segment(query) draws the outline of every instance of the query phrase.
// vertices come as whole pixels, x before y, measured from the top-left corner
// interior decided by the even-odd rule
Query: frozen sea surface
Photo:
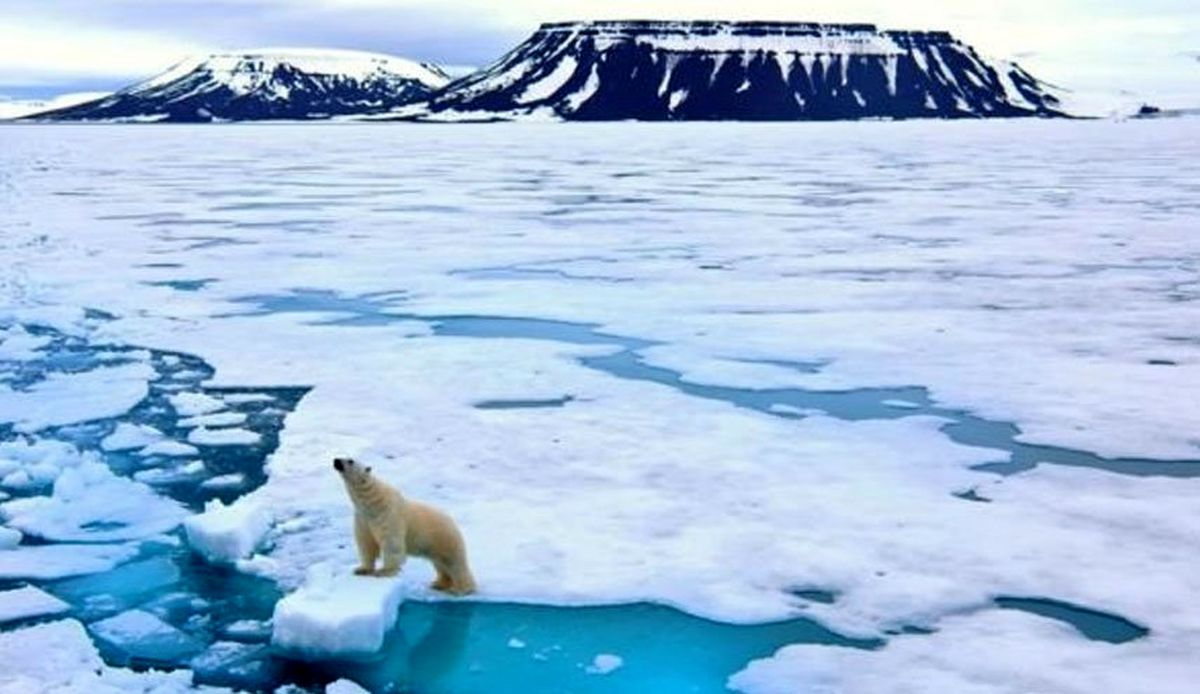
[[[82,440],[120,474],[156,487],[193,510],[209,497],[269,509],[274,521],[262,554],[237,564],[290,590],[315,561],[353,562],[349,508],[327,462],[335,454],[360,456],[411,495],[447,507],[464,527],[482,590],[476,603],[435,602],[426,565],[410,564],[400,630],[424,609],[474,610],[473,623],[510,623],[505,609],[554,610],[537,620],[589,690],[630,691],[657,681],[628,639],[643,618],[606,605],[651,602],[681,608],[644,618],[665,630],[677,618],[717,620],[730,635],[688,637],[721,652],[705,664],[665,652],[702,692],[730,685],[749,691],[963,691],[1130,689],[1128,662],[1154,675],[1155,692],[1187,691],[1199,675],[1200,613],[1194,548],[1200,544],[1200,245],[1200,122],[1125,122],[588,125],[0,128],[0,315],[0,409],[10,438]],[[230,386],[246,397],[286,385],[312,388],[290,415],[264,470],[234,464],[253,443],[254,417],[273,417],[271,402],[220,399],[252,421],[244,426],[195,393],[201,379],[208,396]],[[488,627],[442,677],[457,692],[474,666],[504,674],[533,640]],[[422,683],[397,646],[377,669],[257,670],[247,676]],[[26,456],[11,465],[5,494],[46,497],[53,470]],[[21,527],[113,534],[103,520],[40,511]],[[255,651],[217,643],[198,657],[197,672],[227,672]],[[45,342],[80,334],[117,346],[103,364],[87,350],[48,349]],[[828,631],[763,640],[736,630],[774,623]],[[138,607],[140,598],[90,606],[98,620]],[[613,638],[581,643],[591,610],[610,610],[594,626]],[[103,450],[114,417],[165,432],[126,429]],[[126,546],[99,545],[110,564],[130,561]],[[165,389],[146,387],[173,354]],[[242,472],[245,485],[214,484],[198,481]]]

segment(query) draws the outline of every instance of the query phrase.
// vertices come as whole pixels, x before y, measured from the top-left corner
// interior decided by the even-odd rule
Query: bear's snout
[[[343,472],[347,466],[353,465],[351,459],[335,458],[333,462],[333,466],[335,470],[339,472]]]

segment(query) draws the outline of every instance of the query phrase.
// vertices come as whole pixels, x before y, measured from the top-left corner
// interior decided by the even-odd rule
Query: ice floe
[[[171,694],[195,691],[190,671],[136,671],[107,666],[102,660],[81,624],[77,620],[68,619],[33,626],[0,634],[0,661],[6,665],[0,673],[0,691],[13,694],[40,692],[115,694],[132,691],[159,694]]]
[[[4,591],[0,591],[0,624],[17,620],[58,614],[71,609],[69,604],[33,586],[26,586],[21,588]]]
[[[189,517],[183,522],[189,545],[197,552],[210,561],[228,563],[247,557],[259,547],[270,528],[273,519],[271,513],[260,504],[250,501],[227,507],[221,500],[214,499],[207,504],[203,513]]]
[[[137,547],[129,544],[109,545],[64,545],[51,545],[22,546],[12,550],[0,552],[0,579],[55,579],[107,571],[137,555]]]
[[[170,499],[157,494],[144,484],[115,475],[105,464],[91,460],[85,460],[76,466],[63,470],[55,482],[52,495],[11,500],[0,505],[0,517],[4,517],[10,526],[30,535],[53,541],[84,542],[108,542],[144,538],[176,528],[187,514],[185,509]]]
[[[272,620],[273,628],[272,643],[275,647],[299,657],[314,658],[359,658],[371,656],[379,651],[388,632],[395,622],[404,591],[403,583],[395,578],[353,575],[347,570],[335,573],[329,565],[320,564],[310,568],[305,584],[278,602]]]

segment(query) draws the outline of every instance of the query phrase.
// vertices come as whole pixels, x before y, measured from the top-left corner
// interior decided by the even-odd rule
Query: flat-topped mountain
[[[986,60],[972,48],[942,31],[882,31],[868,24],[694,21],[588,21],[544,24],[532,36],[491,65],[436,92],[425,107],[401,110],[413,117],[446,120],[548,116],[570,120],[823,120],[880,118],[943,118],[1064,116],[1053,90],[1012,62]]]
[[[202,122],[217,120],[314,119],[347,114],[364,114],[383,111],[424,99],[451,80],[436,66],[387,55],[339,50],[308,49],[271,49],[223,53],[186,60],[157,76],[100,99],[62,109],[33,114],[31,118],[54,120],[94,120]]]

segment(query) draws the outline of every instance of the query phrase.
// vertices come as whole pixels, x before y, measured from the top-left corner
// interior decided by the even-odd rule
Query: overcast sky
[[[502,3],[485,0],[0,0],[0,95],[26,98],[83,90],[113,89],[163,70],[186,55],[216,50],[276,46],[338,47],[384,52],[449,65],[484,65],[511,47],[544,21],[587,18],[766,19],[874,23],[883,28],[947,29],[988,55],[1016,58],[1037,76],[1066,87],[1133,91],[1162,104],[1200,106],[1200,0],[807,0],[802,2],[645,0],[511,0]]]

